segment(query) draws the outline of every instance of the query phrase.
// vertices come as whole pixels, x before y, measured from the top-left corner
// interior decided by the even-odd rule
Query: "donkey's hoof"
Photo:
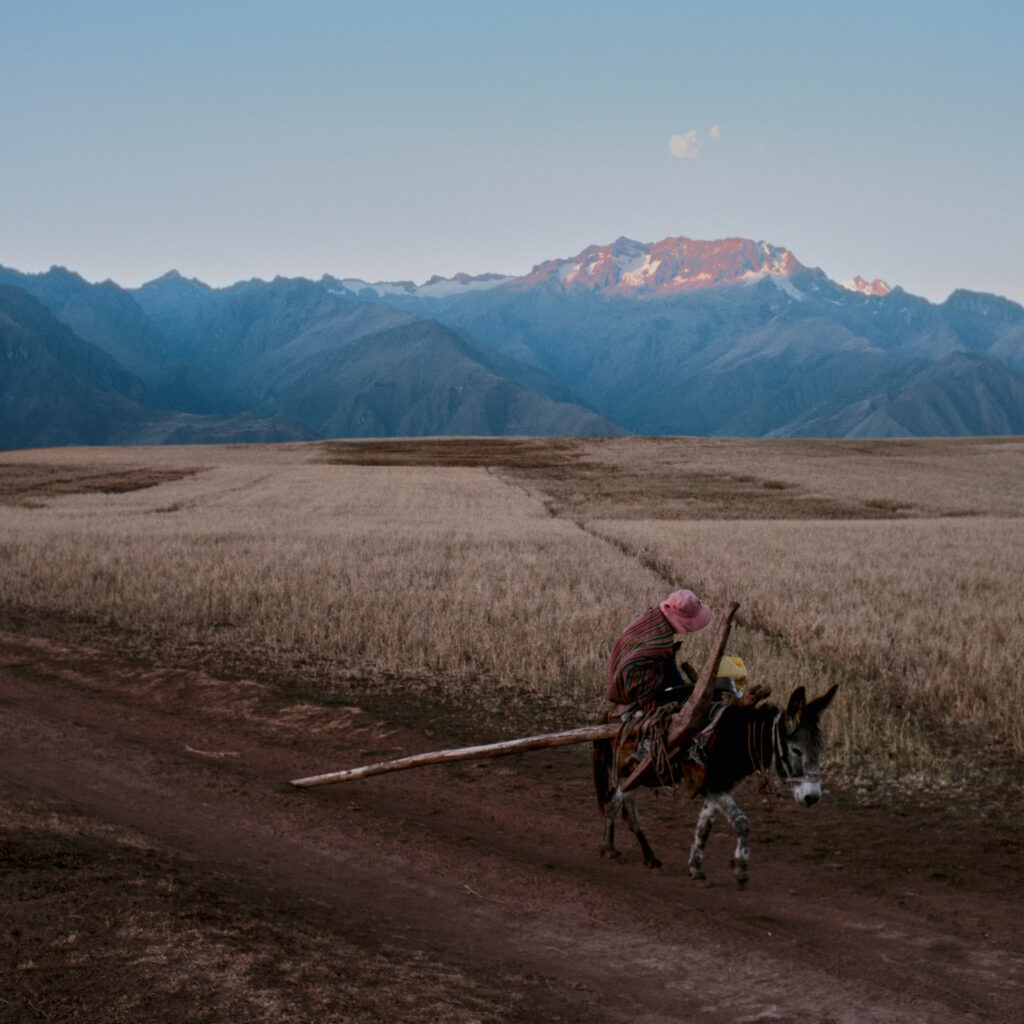
[[[663,865],[659,862],[644,865],[654,874],[660,876],[664,875]]]
[[[691,874],[692,879],[695,884],[701,887],[709,887],[710,885],[706,875],[702,871],[700,872]]]
[[[604,859],[608,859],[615,863],[622,864],[624,861],[622,854],[616,849],[612,847],[601,847],[600,856]]]

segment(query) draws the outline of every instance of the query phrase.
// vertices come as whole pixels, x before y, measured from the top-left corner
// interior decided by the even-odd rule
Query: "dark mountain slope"
[[[0,281],[22,288],[37,299],[60,321],[72,329],[77,336],[104,351],[144,383],[144,403],[155,408],[207,414],[233,414],[241,409],[227,398],[217,376],[174,357],[165,339],[130,293],[111,282],[91,284],[60,266],[42,274],[24,274],[0,267]]]
[[[45,307],[24,290],[0,284],[0,447],[113,443],[145,421],[146,411],[138,401],[145,386],[103,351],[77,337],[70,328],[56,320]]]
[[[192,356],[197,348],[195,340],[204,330],[208,319],[218,303],[218,291],[198,280],[185,278],[176,271],[169,272],[133,291],[132,296],[161,333],[174,357]]]
[[[358,301],[333,295],[301,279],[276,279],[272,282],[252,280],[215,290],[176,275],[166,275],[144,285],[135,292],[137,302],[160,330],[177,356],[203,366],[225,372],[231,378],[244,379],[250,364],[267,353],[287,344],[313,325],[354,310],[359,305]]]
[[[162,278],[139,289],[139,302],[169,338],[175,349],[221,377],[232,396],[261,414],[299,421],[318,436],[344,436],[352,429],[360,436],[520,433],[621,433],[618,427],[577,404],[572,394],[544,371],[474,345],[433,321],[386,305],[363,302],[306,280],[251,281],[212,293],[180,278]],[[189,317],[176,318],[175,296],[185,295]]]
[[[777,430],[777,436],[882,437],[960,436],[999,436],[1024,434],[1024,376],[994,360],[970,354],[954,353],[937,363],[920,368],[897,387],[892,387],[823,417],[805,415]]]
[[[299,429],[249,416],[234,418],[173,413],[149,408],[142,402],[148,390],[139,379],[122,368],[110,355],[76,335],[68,326],[58,321],[42,304],[22,289],[0,284],[0,448],[72,445],[191,442],[238,440],[263,441],[304,439],[307,435]]]
[[[315,356],[288,362],[267,381],[269,391],[263,408],[269,414],[301,422],[320,437],[368,437],[448,435],[605,435],[623,432],[613,424],[576,404],[557,401],[522,385],[488,365],[492,360],[449,330],[434,322],[414,321],[318,351]]]
[[[1024,307],[997,296],[962,290],[954,292],[940,308],[946,321],[953,329],[966,350],[1000,360],[1016,370],[1024,371]]]
[[[821,402],[832,379],[841,383],[843,406],[860,395],[854,384],[863,375],[866,387],[878,389],[878,377],[893,366],[884,353],[809,303],[797,303],[768,279],[747,284],[697,291],[657,301],[602,297],[594,294],[558,295],[549,291],[480,293],[455,300],[418,301],[445,322],[486,345],[534,362],[579,394],[588,405],[634,432],[654,434],[760,434],[793,418],[809,391]]]
[[[108,281],[94,285],[62,267],[55,267],[43,274],[24,274],[0,267],[0,282],[21,288],[33,296],[49,310],[56,319],[70,327],[78,337],[105,351],[136,376],[143,379],[152,374],[169,359],[165,341],[129,292]]]

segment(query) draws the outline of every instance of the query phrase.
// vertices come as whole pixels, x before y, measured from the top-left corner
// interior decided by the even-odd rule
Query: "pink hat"
[[[700,631],[711,621],[713,613],[711,608],[703,604],[691,590],[678,590],[671,594],[660,605],[660,609],[676,633],[686,633]]]

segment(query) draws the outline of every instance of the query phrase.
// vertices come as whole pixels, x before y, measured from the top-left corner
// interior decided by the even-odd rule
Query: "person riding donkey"
[[[659,705],[685,701],[697,680],[697,674],[687,661],[682,664],[684,679],[676,660],[676,654],[682,643],[676,636],[700,631],[710,623],[714,612],[691,591],[686,589],[673,592],[656,607],[647,608],[632,620],[614,643],[607,665],[607,697],[612,705],[608,715],[608,720],[636,721],[652,714]],[[715,700],[724,703],[754,704],[771,692],[760,686],[742,695],[735,685],[736,680],[746,681],[746,670],[741,657],[723,657],[715,686]],[[714,720],[707,731],[691,738],[697,741],[692,752],[698,764],[703,761],[703,746],[709,742]],[[634,756],[639,761],[648,748],[647,740],[641,740]]]
[[[691,590],[676,590],[656,607],[649,607],[634,618],[614,643],[607,665],[607,699],[617,706],[612,710],[613,717],[623,719],[634,716],[636,712],[651,712],[665,692],[686,686],[674,656],[680,645],[675,635],[698,632],[710,623],[713,613]],[[696,682],[696,675],[686,662],[684,666],[692,684]]]

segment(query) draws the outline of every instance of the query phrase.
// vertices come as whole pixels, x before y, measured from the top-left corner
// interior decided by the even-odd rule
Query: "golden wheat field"
[[[1024,646],[1024,440],[768,441],[621,439],[364,441],[298,445],[36,450],[0,453],[0,625],[9,630],[66,635],[166,663],[203,664],[322,705],[358,703],[458,739],[481,740],[591,722],[603,707],[604,665],[613,638],[635,613],[679,586],[691,587],[716,606],[735,599],[741,606],[729,651],[745,658],[753,678],[783,697],[800,684],[815,694],[837,680],[842,685],[829,722],[833,776],[854,785],[933,789],[970,785],[991,772],[1018,786],[1024,747],[1024,689],[1017,672]],[[688,639],[684,655],[700,663],[710,631]]]

